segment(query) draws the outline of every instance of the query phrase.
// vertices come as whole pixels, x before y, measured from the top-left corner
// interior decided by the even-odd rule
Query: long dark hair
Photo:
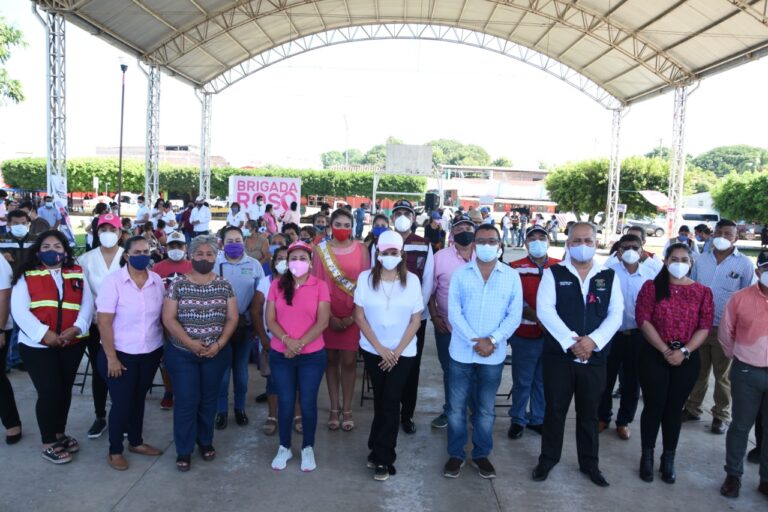
[[[337,219],[338,217],[343,216],[348,218],[351,222],[355,222],[352,213],[348,210],[342,207],[337,209],[332,213],[329,221],[329,225],[332,225],[333,221]]]
[[[378,259],[379,253],[378,248],[376,251],[376,258],[370,275],[371,285],[372,289],[377,290],[381,281],[381,275],[383,267],[381,263]],[[404,251],[401,250],[401,260],[396,269],[399,281],[402,287],[405,287],[407,283],[407,273],[408,273]]]
[[[38,256],[43,242],[46,238],[53,237],[57,239],[62,245],[65,251],[65,256],[62,262],[62,268],[72,268],[75,262],[72,248],[69,241],[63,233],[57,230],[49,230],[40,234],[30,248],[26,258],[21,265],[15,266],[13,274],[12,284],[15,285],[23,274],[27,271],[34,270],[43,265]]]
[[[658,303],[671,296],[670,287],[670,274],[665,263],[664,265],[654,280],[656,298],[656,302]],[[665,262],[675,250],[685,250],[690,258],[691,250],[687,243],[678,242],[670,245],[667,249],[664,255]]]
[[[280,278],[278,286],[279,290],[283,292],[285,300],[287,305],[291,306],[295,291],[295,280],[293,275],[290,270],[286,270],[286,271]],[[307,253],[309,257],[311,263],[312,254],[303,249],[294,249],[303,251]],[[290,252],[288,256],[290,258]]]

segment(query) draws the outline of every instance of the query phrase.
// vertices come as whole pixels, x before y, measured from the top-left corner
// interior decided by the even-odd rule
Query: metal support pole
[[[621,169],[620,168],[620,156],[619,152],[620,144],[620,134],[621,120],[623,116],[623,108],[619,108],[612,111],[611,149],[609,169],[607,200],[605,214],[605,226],[603,234],[603,242],[607,248],[610,244],[610,240],[615,236],[618,223],[618,207]]]
[[[145,152],[145,187],[144,194],[146,199],[150,204],[154,204],[160,196],[159,181],[159,161],[160,87],[161,74],[158,66],[152,65],[146,70],[140,67],[147,77],[148,88],[147,93],[146,147]]]
[[[123,185],[122,181],[123,171],[122,173],[123,151],[124,116],[125,84],[125,74],[128,68],[127,64],[121,62],[120,67],[122,75],[121,96],[120,121],[120,136],[119,145],[117,189],[118,216],[120,216],[122,203],[122,189]]]
[[[200,99],[202,106],[201,133],[200,162],[200,172],[199,195],[206,199],[210,199],[210,181],[211,183],[210,160],[211,130],[212,100],[212,92],[201,91],[202,96]]]
[[[685,85],[674,88],[674,101],[672,147],[672,152],[670,166],[668,198],[669,196],[669,205],[667,215],[668,222],[667,235],[673,236],[680,225],[682,216],[684,175],[685,175],[685,158],[684,143],[686,108],[687,98],[689,94],[688,87]]]

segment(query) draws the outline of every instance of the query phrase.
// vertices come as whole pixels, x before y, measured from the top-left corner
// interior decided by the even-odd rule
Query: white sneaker
[[[316,465],[313,448],[310,446],[306,446],[308,447],[303,448],[301,452],[302,461],[301,462],[301,471],[306,472],[310,472],[316,469]]]
[[[279,448],[277,453],[271,464],[272,470],[284,470],[286,467],[288,459],[289,461],[292,457],[292,453],[290,449],[281,445]]]

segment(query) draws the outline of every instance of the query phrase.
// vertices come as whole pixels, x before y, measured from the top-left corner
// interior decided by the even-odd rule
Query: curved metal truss
[[[221,74],[206,84],[203,89],[207,92],[218,93],[241,80],[267,67],[292,57],[314,50],[335,45],[354,42],[397,39],[408,40],[429,40],[461,44],[491,51],[533,66],[569,84],[606,108],[615,109],[622,106],[622,102],[597,84],[575,70],[550,57],[507,40],[476,31],[448,26],[404,23],[387,23],[339,28],[305,36],[288,42],[258,54]]]

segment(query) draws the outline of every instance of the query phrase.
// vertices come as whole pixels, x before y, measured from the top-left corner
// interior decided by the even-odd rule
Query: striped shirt
[[[691,273],[692,279],[710,288],[713,293],[715,312],[713,326],[719,326],[727,302],[734,293],[751,285],[756,281],[753,263],[735,248],[733,252],[718,264],[714,252],[708,252],[701,255],[697,258]]]
[[[192,339],[200,341],[205,347],[214,343],[222,334],[227,317],[227,300],[235,296],[232,286],[227,280],[217,276],[214,280],[207,284],[196,284],[189,280],[187,276],[183,276],[171,284],[168,290],[168,298],[178,303],[177,319],[186,332]],[[169,336],[171,343],[178,349],[189,351],[175,336]]]

